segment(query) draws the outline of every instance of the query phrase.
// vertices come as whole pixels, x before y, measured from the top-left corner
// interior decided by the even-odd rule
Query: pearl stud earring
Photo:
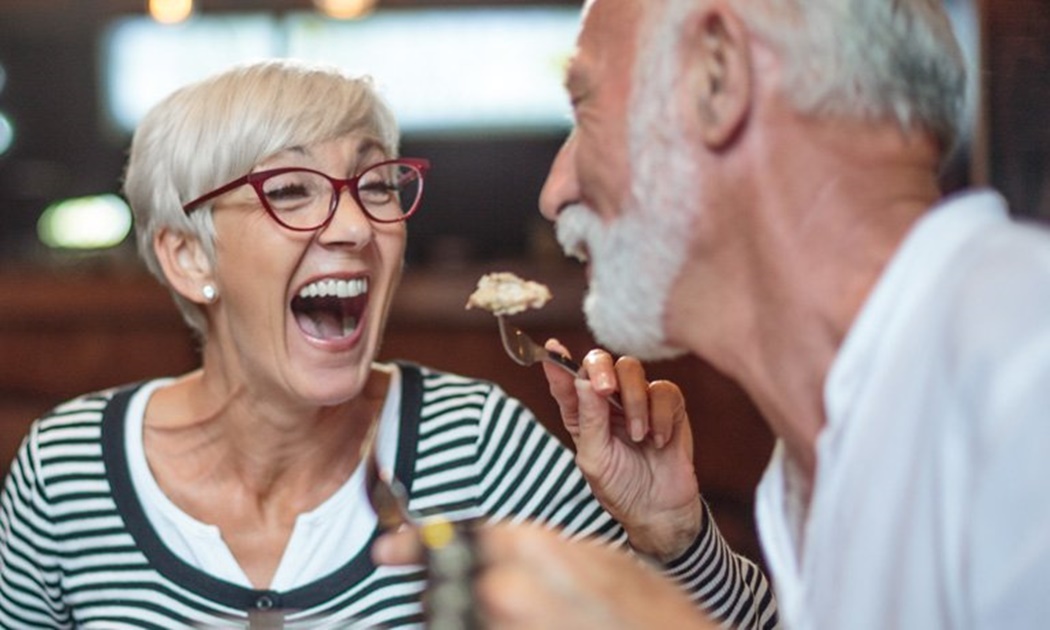
[[[210,284],[206,284],[202,287],[201,291],[204,298],[207,303],[213,303],[216,299],[218,294],[216,289],[214,285]]]

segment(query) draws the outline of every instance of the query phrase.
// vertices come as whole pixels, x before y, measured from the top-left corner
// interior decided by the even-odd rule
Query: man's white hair
[[[963,59],[939,0],[734,0],[734,8],[753,34],[767,42],[783,59],[786,69],[783,91],[800,111],[815,115],[848,118],[896,120],[903,128],[919,128],[937,135],[946,150],[957,135],[964,101],[965,77]],[[681,27],[702,0],[637,0],[645,3],[630,105],[629,147],[632,171],[631,193],[625,214],[606,230],[591,229],[591,246],[602,250],[585,304],[589,322],[600,342],[647,359],[674,356],[682,351],[669,343],[663,328],[671,291],[687,257],[695,214],[687,206],[696,195],[697,178],[691,170],[692,161],[676,121],[683,120],[674,96],[677,80]],[[558,234],[569,249],[579,239],[586,212],[566,212]],[[635,281],[644,272],[644,282]]]
[[[731,0],[732,6],[754,35],[771,45],[783,58],[787,69],[782,88],[800,112],[841,117],[895,120],[905,129],[921,128],[936,135],[946,153],[958,138],[965,105],[966,76],[963,56],[941,0]],[[664,0],[664,19],[670,20],[705,0]],[[658,11],[660,2],[649,5]]]

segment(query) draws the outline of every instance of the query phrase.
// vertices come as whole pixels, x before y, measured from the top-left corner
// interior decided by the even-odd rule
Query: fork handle
[[[576,376],[581,376],[581,366],[571,359],[551,350],[546,350],[547,360],[561,367],[568,372]]]
[[[556,352],[550,350],[546,350],[547,360],[577,377],[581,376],[581,369],[580,365],[568,358]],[[620,411],[623,411],[622,401],[617,393],[612,393],[607,399],[610,405]]]

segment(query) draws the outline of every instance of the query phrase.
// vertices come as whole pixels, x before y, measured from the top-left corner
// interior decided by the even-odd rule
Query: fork
[[[381,469],[378,462],[373,441],[366,441],[362,455],[365,460],[365,484],[367,497],[376,514],[381,528],[385,530],[395,530],[402,525],[407,525],[418,529],[420,525],[418,517],[408,511],[407,491],[397,478]]]
[[[552,363],[577,377],[581,377],[581,366],[574,361],[556,352],[547,349],[533,339],[521,329],[507,322],[502,314],[497,316],[502,345],[512,360],[522,366],[530,366],[542,361]],[[607,398],[610,405],[619,410],[624,410],[618,394],[614,393]]]

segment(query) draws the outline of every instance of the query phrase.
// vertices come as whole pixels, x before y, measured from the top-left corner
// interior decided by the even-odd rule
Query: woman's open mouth
[[[308,336],[323,340],[332,340],[346,338],[354,334],[360,323],[368,301],[368,279],[364,277],[350,279],[334,278],[321,279],[303,286],[291,302],[291,310],[300,329]]]

